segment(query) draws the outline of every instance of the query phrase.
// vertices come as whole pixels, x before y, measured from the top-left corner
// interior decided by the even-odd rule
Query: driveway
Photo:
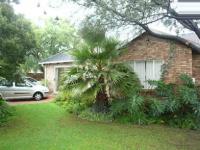
[[[54,97],[53,99],[53,96],[49,96],[49,97],[39,101],[35,101],[34,99],[18,100],[9,100],[6,102],[10,105],[17,105],[30,104],[34,104],[47,103],[53,101]]]

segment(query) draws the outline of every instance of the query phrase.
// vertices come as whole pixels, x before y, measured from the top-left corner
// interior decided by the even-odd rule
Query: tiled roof
[[[60,63],[69,62],[73,62],[74,60],[69,54],[65,53],[58,53],[58,54],[51,56],[44,60],[39,63],[41,64],[45,64]]]
[[[185,34],[182,34],[181,37],[188,40],[188,41],[192,42],[197,45],[200,46],[200,40],[195,33],[189,33]]]
[[[178,36],[187,40],[189,40],[187,41],[195,45],[195,48],[191,50],[197,51],[196,52],[200,53],[200,40],[195,33],[189,33],[180,35]],[[143,33],[134,38],[134,39],[124,46],[125,47],[134,41],[142,35],[148,32],[143,32]],[[158,30],[154,30],[154,32],[159,34],[166,35],[171,35],[169,33],[165,33]],[[185,44],[187,43],[182,43]]]

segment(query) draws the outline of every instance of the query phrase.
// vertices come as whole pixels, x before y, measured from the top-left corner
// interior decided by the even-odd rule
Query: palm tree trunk
[[[108,112],[108,105],[109,107],[108,96],[106,91],[106,87],[103,85],[102,89],[98,92],[96,96],[96,100],[94,106],[96,112],[101,112],[103,113]],[[102,76],[99,80],[100,83],[103,84],[104,84],[104,79]]]
[[[101,91],[97,93],[95,105],[95,111],[98,112],[108,112],[108,97],[105,91]]]

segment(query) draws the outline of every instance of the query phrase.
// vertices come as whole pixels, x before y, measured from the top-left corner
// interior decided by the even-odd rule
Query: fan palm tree
[[[93,99],[95,111],[99,112],[103,112],[107,111],[109,106],[109,102],[113,99],[118,98],[127,97],[138,91],[140,88],[140,84],[138,79],[134,72],[126,65],[122,63],[117,62],[117,58],[120,56],[120,52],[117,48],[118,44],[115,40],[111,39],[105,39],[98,44],[92,45],[85,45],[80,49],[72,51],[71,54],[75,60],[75,65],[69,70],[64,78],[64,89],[71,90],[71,93],[75,96],[89,96],[93,95]]]

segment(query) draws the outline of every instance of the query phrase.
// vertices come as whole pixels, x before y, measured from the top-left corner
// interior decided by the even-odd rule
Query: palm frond
[[[91,52],[89,46],[85,45],[80,49],[74,50],[69,53],[73,56],[74,60],[75,58],[75,63],[81,64],[86,62],[86,59],[87,61],[90,57],[91,59]]]

